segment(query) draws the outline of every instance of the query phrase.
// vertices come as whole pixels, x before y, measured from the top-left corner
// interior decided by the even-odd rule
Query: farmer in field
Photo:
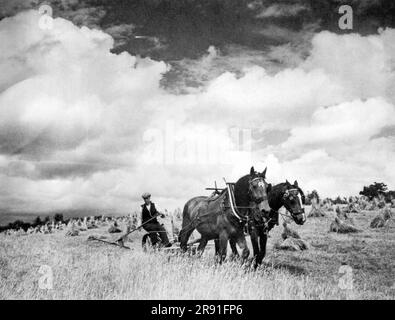
[[[165,215],[157,210],[154,203],[151,202],[151,194],[145,193],[141,196],[144,200],[144,204],[140,206],[142,207],[142,212],[141,214],[143,227],[145,231],[150,232],[150,237],[154,245],[156,241],[154,234],[154,232],[158,232],[162,242],[165,247],[170,247],[171,245],[168,238],[167,233],[163,225],[158,222],[157,216],[165,217]]]

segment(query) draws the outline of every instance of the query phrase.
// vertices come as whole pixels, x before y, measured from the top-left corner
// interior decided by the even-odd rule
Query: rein
[[[227,183],[227,190],[229,195],[229,199],[231,211],[234,216],[240,221],[240,223],[247,220],[247,218],[243,218],[237,213],[237,209],[235,209],[239,207],[235,206],[234,199],[234,194],[232,191],[229,183]]]

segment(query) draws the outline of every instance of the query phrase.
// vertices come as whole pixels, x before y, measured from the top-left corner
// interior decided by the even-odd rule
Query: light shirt
[[[145,206],[149,212],[152,217],[151,211],[150,213],[151,204],[151,202],[149,205],[145,204]],[[160,209],[159,211],[157,207],[156,206],[156,211],[157,209],[158,213],[161,213]]]

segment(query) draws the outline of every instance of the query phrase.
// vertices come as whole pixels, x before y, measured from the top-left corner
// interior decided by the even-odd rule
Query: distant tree
[[[387,185],[383,183],[381,183],[373,182],[375,183],[368,186],[364,186],[362,191],[359,192],[360,195],[363,195],[369,198],[369,200],[371,200],[376,197],[379,197],[379,195],[385,195],[385,194],[387,190]]]
[[[30,223],[24,223],[26,222],[19,220],[17,220],[13,222],[8,224],[8,227],[7,225],[6,229],[17,230],[22,229],[26,231],[31,225]]]
[[[33,224],[33,226],[38,226],[42,225],[42,221],[40,217],[41,216],[37,216],[34,221]]]
[[[347,201],[343,198],[342,198],[339,196],[337,196],[333,202],[335,205],[343,204],[347,204]]]
[[[54,215],[54,221],[57,222],[63,222],[64,220],[63,214],[58,213]]]

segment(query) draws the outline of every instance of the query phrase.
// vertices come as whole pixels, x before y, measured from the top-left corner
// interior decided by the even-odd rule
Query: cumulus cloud
[[[395,119],[394,114],[395,110],[394,106],[381,99],[370,99],[365,102],[360,100],[356,101],[343,103],[335,106],[316,110],[312,116],[310,126],[297,127],[291,130],[292,135],[284,144],[284,148],[290,148],[302,145],[317,146],[324,145],[328,147],[335,145],[336,148],[339,144],[349,144],[351,145],[369,143],[369,139],[378,133],[387,126],[395,125]]]
[[[110,35],[98,30],[79,27],[64,19],[56,18],[52,29],[41,30],[38,23],[40,17],[36,12],[30,11],[0,21],[0,139],[0,203],[3,210],[24,211],[45,211],[79,209],[112,210],[126,212],[136,205],[142,192],[149,190],[164,207],[181,207],[190,197],[204,193],[203,189],[215,180],[234,180],[248,172],[251,165],[262,171],[268,165],[269,181],[274,182],[297,179],[305,190],[318,189],[323,195],[356,194],[362,186],[375,180],[382,180],[394,187],[395,177],[390,164],[395,155],[393,135],[382,135],[386,128],[394,126],[394,97],[391,89],[394,85],[395,30],[388,29],[377,35],[363,37],[356,34],[336,35],[326,32],[314,34],[308,58],[296,60],[293,66],[278,70],[252,64],[238,73],[230,71],[210,77],[203,86],[192,88],[184,87],[184,94],[176,94],[162,88],[160,84],[169,67],[165,63],[131,56],[126,52],[118,54],[110,53],[115,43]],[[207,70],[221,61],[221,54],[212,47],[206,56],[195,62],[194,70]],[[238,148],[241,133],[245,134],[243,148]],[[239,130],[232,136],[234,126]]]

